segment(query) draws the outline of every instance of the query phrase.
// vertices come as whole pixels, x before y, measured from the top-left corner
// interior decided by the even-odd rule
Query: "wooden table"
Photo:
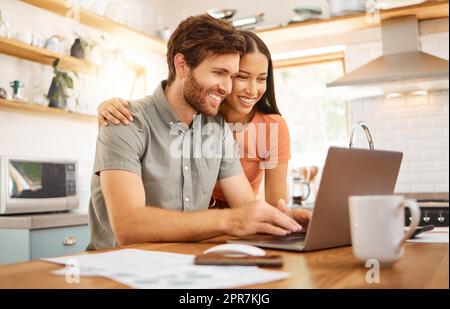
[[[291,273],[289,278],[276,282],[259,285],[248,286],[245,288],[444,288],[449,289],[449,244],[430,244],[408,243],[405,247],[404,257],[391,268],[381,268],[380,275],[380,283],[366,283],[366,273],[369,269],[360,264],[353,255],[351,247],[344,247],[305,253],[266,250],[270,253],[284,255],[284,266],[280,270]],[[0,288],[125,288],[127,287],[107,279],[90,277],[81,277],[79,284],[67,284],[64,277],[51,274],[51,271],[61,268],[61,266],[41,261],[32,261],[30,262],[0,266]],[[161,251],[190,254],[197,254],[218,243],[223,243],[223,237],[199,243],[152,243],[129,246],[126,248]]]

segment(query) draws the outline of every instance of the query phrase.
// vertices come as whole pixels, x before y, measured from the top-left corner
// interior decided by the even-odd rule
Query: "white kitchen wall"
[[[73,159],[78,161],[79,165],[80,194],[81,200],[80,208],[87,209],[90,190],[90,181],[95,150],[97,127],[95,123],[73,121],[64,119],[41,117],[3,111],[0,111],[0,155],[11,155],[38,158]],[[10,20],[13,32],[20,30],[29,30],[47,37],[57,34],[67,37],[66,48],[69,48],[73,40],[73,30],[89,37],[99,37],[101,33],[89,27],[76,23],[57,15],[16,0],[0,0],[0,8],[5,19]],[[36,91],[47,94],[52,78],[52,68],[47,66],[5,55],[0,53],[0,87],[10,90],[9,83],[13,80],[20,80],[26,85],[24,93],[26,98],[31,99]],[[80,79],[81,84],[80,101],[83,111],[91,113],[95,113],[97,105],[107,98],[119,96],[129,99],[132,80],[130,76],[117,73],[99,77],[81,74]],[[148,82],[147,94],[151,94],[157,83],[167,75],[166,65],[164,56],[148,52],[144,53],[136,50],[136,54],[147,68]],[[162,1],[152,1],[154,5],[152,10],[147,9],[152,3],[141,0],[133,0],[135,6],[133,11],[139,11],[142,22],[135,22],[141,27],[140,31],[152,34],[158,25],[154,18],[160,11],[167,15],[167,8]],[[122,47],[128,51],[129,47],[107,35],[107,40],[118,46]],[[141,90],[140,97],[145,94]]]
[[[375,148],[402,151],[404,155],[399,177],[395,191],[400,193],[413,192],[448,192],[449,185],[449,95],[447,91],[433,92],[426,96],[411,96],[389,99],[381,97],[361,99],[350,101],[348,105],[348,116],[350,126],[361,120],[366,121],[374,136]],[[382,54],[382,46],[381,41],[362,44],[348,45],[345,55],[346,65],[346,70],[350,71],[374,59]],[[448,60],[449,52],[448,29],[447,32],[434,33],[421,36],[421,45],[423,51]]]

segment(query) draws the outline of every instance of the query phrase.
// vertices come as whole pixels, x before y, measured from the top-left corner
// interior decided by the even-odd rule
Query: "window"
[[[330,82],[344,75],[343,59],[337,59],[328,61],[283,67],[277,67],[275,62],[274,78],[278,105],[281,113],[285,119],[289,128],[291,140],[291,152],[292,156],[289,166],[294,167],[314,165],[323,166],[327,151],[329,146],[348,146],[347,133],[346,103],[334,90],[326,87],[326,83]]]

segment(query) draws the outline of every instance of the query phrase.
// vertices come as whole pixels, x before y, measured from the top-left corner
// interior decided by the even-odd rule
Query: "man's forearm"
[[[134,209],[122,217],[122,220],[117,220],[114,229],[117,239],[121,245],[148,242],[174,242],[197,241],[223,235],[227,229],[227,217],[229,210],[208,210],[192,212],[181,212],[162,209],[149,206]]]
[[[234,176],[230,177],[220,180],[220,185],[223,193],[230,208],[239,208],[251,202],[256,200],[256,196],[251,187],[247,178],[244,174]]]

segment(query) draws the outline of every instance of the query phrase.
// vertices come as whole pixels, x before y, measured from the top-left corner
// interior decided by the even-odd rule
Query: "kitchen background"
[[[151,94],[154,88],[167,75],[163,41],[184,17],[201,13],[211,8],[237,8],[234,19],[238,20],[264,12],[263,20],[256,25],[256,29],[269,46],[275,59],[278,101],[282,113],[287,120],[291,133],[293,158],[290,167],[322,165],[329,145],[347,145],[351,129],[358,120],[366,121],[374,136],[375,148],[404,151],[405,155],[396,189],[396,193],[415,192],[448,192],[449,181],[448,104],[448,88],[419,95],[407,95],[388,99],[384,95],[350,99],[338,90],[326,88],[327,83],[382,55],[381,30],[376,23],[371,26],[336,32],[333,28],[307,34],[301,31],[300,20],[306,16],[327,19],[331,17],[329,2],[292,0],[274,1],[249,0],[245,1],[157,0],[92,0],[80,1],[81,7],[127,26],[154,38],[155,46],[149,48],[86,25],[28,3],[48,4],[57,3],[69,6],[77,1],[54,0],[38,1],[0,0],[1,15],[5,25],[0,33],[0,87],[7,90],[9,100],[13,94],[9,83],[18,79],[24,86],[21,93],[23,101],[49,104],[45,97],[53,78],[53,67],[4,53],[5,37],[31,43],[36,36],[38,45],[56,34],[66,39],[56,47],[62,53],[68,55],[75,38],[80,36],[94,47],[87,52],[86,59],[102,69],[93,73],[80,70],[78,78],[73,76],[75,86],[67,103],[69,112],[95,115],[97,105],[107,98],[120,97],[131,99]],[[0,154],[41,158],[73,159],[78,161],[79,175],[80,209],[87,209],[97,130],[97,125],[94,118],[59,117],[13,110],[0,102]],[[446,4],[446,12],[437,12],[437,17],[419,22],[421,49],[425,52],[448,60],[449,49],[448,30],[448,1],[432,1]],[[266,29],[286,25],[290,20],[298,22],[275,34]],[[368,147],[358,131],[356,146]],[[294,8],[303,9],[303,15],[294,13]]]

